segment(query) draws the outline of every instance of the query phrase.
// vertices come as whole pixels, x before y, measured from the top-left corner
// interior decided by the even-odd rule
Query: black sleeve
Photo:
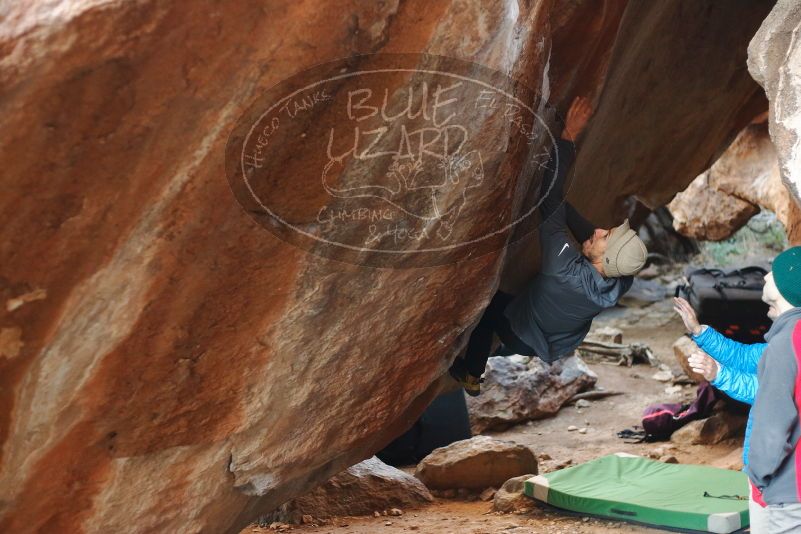
[[[564,186],[568,171],[573,162],[575,154],[575,148],[572,142],[560,139],[552,149],[549,162],[541,186],[541,202],[540,206],[541,220],[539,231],[542,257],[541,272],[552,274],[558,273],[569,267],[580,253],[570,243],[567,224],[566,207],[564,200]]]
[[[595,230],[596,226],[584,218],[570,203],[566,203],[566,217],[567,225],[573,235],[580,244],[591,237]]]
[[[546,171],[543,177],[541,187],[541,196],[542,200],[540,210],[543,222],[554,214],[564,201],[564,187],[568,171],[575,157],[575,144],[563,139],[558,139],[551,151],[549,161],[546,167]]]

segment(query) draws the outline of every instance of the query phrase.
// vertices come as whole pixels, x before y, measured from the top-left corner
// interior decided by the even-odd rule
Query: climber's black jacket
[[[568,226],[579,244],[591,236],[595,227],[581,217],[571,205],[564,202],[564,187],[567,173],[575,157],[575,145],[571,142],[560,139],[553,148],[541,188],[542,203],[540,209],[542,220],[539,230],[542,258],[541,271],[529,284],[506,308],[505,315],[509,320],[512,330],[519,338],[536,351],[536,355],[548,363],[570,354],[582,341],[591,327],[592,319],[604,309],[613,307],[633,283],[633,277],[604,278],[582,254],[580,248],[569,236]]]

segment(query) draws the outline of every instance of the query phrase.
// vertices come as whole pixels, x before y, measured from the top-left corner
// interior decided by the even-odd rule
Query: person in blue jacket
[[[712,385],[736,399],[752,405],[747,423],[743,454],[744,470],[750,479],[749,505],[750,529],[753,534],[801,532],[801,413],[801,247],[793,247],[774,258],[772,271],[765,278],[762,300],[769,305],[768,316],[774,323],[764,337],[769,343],[743,344],[729,339],[707,326],[700,325],[693,309],[684,299],[675,299],[675,307],[696,344],[706,353],[693,353],[689,359],[691,367],[709,380]]]
[[[702,375],[715,387],[732,398],[750,405],[754,403],[758,387],[757,371],[759,362],[768,343],[745,344],[729,339],[711,327],[699,323],[696,313],[684,298],[674,298],[674,308],[681,317],[691,338],[702,351],[692,354],[688,360],[693,370]],[[743,449],[743,463],[747,466],[751,431],[753,422],[751,412],[749,412]]]

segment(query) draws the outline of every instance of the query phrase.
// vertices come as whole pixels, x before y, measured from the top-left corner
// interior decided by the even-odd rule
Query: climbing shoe
[[[457,358],[453,365],[449,368],[449,373],[464,389],[467,394],[474,397],[480,395],[480,385],[485,379],[476,377],[467,372],[461,358]]]

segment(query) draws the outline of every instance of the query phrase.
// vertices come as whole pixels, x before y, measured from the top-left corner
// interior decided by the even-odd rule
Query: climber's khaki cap
[[[607,241],[607,247],[603,259],[604,272],[607,277],[616,277],[633,275],[639,272],[646,263],[647,255],[647,250],[643,242],[630,227],[627,218],[621,225],[612,229]]]

